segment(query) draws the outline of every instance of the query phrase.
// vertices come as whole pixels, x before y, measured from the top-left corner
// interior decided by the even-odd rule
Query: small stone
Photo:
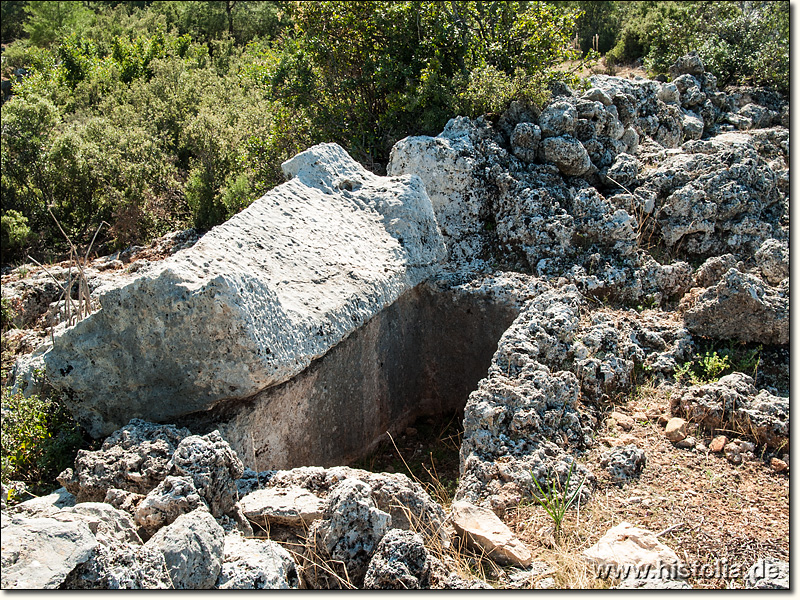
[[[735,443],[731,442],[726,445],[724,449],[725,455],[728,461],[735,465],[741,464],[743,460],[740,447]]]
[[[675,446],[679,448],[686,449],[692,448],[696,446],[697,442],[695,437],[689,436],[682,440],[675,443]]]
[[[728,442],[727,436],[716,436],[711,442],[709,446],[709,451],[716,453],[721,453],[724,449]]]
[[[751,453],[755,451],[755,445],[751,442],[736,439],[735,442],[739,447],[742,453]]]
[[[770,462],[770,466],[774,472],[778,473],[782,473],[788,470],[788,465],[783,460],[773,457]]]
[[[634,425],[634,419],[628,415],[617,411],[613,411],[610,416],[617,424],[620,428],[626,431],[630,431]]]
[[[641,411],[636,411],[638,412],[634,412],[633,417],[634,421],[640,422],[644,422],[649,420],[649,418],[645,413]]]
[[[705,444],[701,442],[697,442],[695,449],[699,452],[705,452],[709,449],[708,448]]]
[[[687,424],[684,419],[677,417],[672,417],[667,423],[665,433],[667,439],[672,442],[678,442],[686,438],[687,434],[686,427],[687,429]]]
[[[657,421],[659,425],[663,427],[667,425],[670,419],[667,415],[662,414],[657,417]]]
[[[531,552],[491,510],[479,507],[463,501],[457,501],[452,504],[453,522],[457,530],[467,541],[471,545],[484,552],[493,559],[502,563],[526,566],[530,565],[532,560]]]

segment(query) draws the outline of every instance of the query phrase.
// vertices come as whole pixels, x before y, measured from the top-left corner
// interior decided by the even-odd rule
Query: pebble
[[[788,465],[783,460],[773,457],[770,462],[770,466],[774,472],[778,473],[782,473],[788,470]]]
[[[709,446],[710,451],[715,453],[719,453],[723,451],[728,442],[727,437],[723,436],[716,436],[711,442]]]
[[[729,462],[735,465],[738,465],[742,463],[743,459],[742,460],[741,450],[738,444],[731,442],[726,445],[724,449],[725,455]]]
[[[687,437],[687,423],[684,419],[677,417],[673,417],[666,425],[665,435],[668,440],[672,442],[679,442]]]
[[[629,431],[633,428],[634,424],[634,419],[630,416],[620,412],[614,410],[610,416],[616,423],[619,427],[625,431]]]

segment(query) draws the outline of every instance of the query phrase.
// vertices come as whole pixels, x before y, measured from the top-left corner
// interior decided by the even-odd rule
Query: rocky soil
[[[438,137],[413,137],[397,142],[385,178],[368,174],[335,145],[316,146],[284,165],[289,181],[199,240],[190,231],[95,261],[85,270],[94,314],[77,325],[65,322],[69,264],[19,268],[3,275],[3,294],[17,310],[17,328],[4,335],[4,361],[15,355],[14,389],[30,394],[46,383],[68,394],[75,417],[96,437],[106,436],[99,451],[81,451],[54,494],[11,506],[2,500],[2,588],[350,589],[573,588],[788,588],[789,530],[789,104],[769,91],[742,88],[720,91],[695,54],[676,62],[672,82],[594,75],[585,91],[558,86],[541,112],[515,104],[499,119],[452,119]],[[438,414],[410,408],[393,419],[391,444],[367,431],[362,467],[395,466],[395,473],[327,465],[269,469],[269,432],[244,431],[226,413],[252,409],[251,398],[284,384],[285,397],[319,397],[325,358],[344,349],[389,329],[379,316],[422,288],[430,297],[499,303],[511,317],[488,367],[447,434],[432,435]],[[345,395],[385,394],[394,374],[347,389]],[[562,523],[542,507],[571,499]],[[219,422],[195,428],[209,407]],[[355,351],[351,372],[370,369]],[[181,369],[182,351],[192,367]]]

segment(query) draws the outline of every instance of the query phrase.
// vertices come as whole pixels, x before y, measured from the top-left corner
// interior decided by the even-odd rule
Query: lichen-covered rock
[[[570,135],[574,133],[578,114],[575,107],[572,103],[565,101],[557,101],[548,105],[541,113],[539,117],[539,125],[543,138],[564,136],[565,135]]]
[[[307,490],[316,496],[326,496],[341,482],[347,479],[357,479],[367,484],[372,501],[378,509],[389,514],[392,518],[392,527],[419,532],[427,539],[431,537],[439,539],[437,543],[445,547],[449,545],[450,531],[445,512],[441,506],[433,500],[420,484],[411,480],[403,473],[373,473],[368,471],[346,467],[335,467],[328,469],[317,467],[301,467],[295,469],[277,472],[269,479],[268,489],[278,492],[298,487]]]
[[[382,538],[369,564],[364,582],[364,589],[424,589],[430,587],[430,580],[431,561],[427,550],[420,535],[407,530],[391,529]]]
[[[109,488],[103,501],[104,502],[135,517],[136,510],[139,504],[145,497],[145,495],[114,488]]]
[[[713,383],[681,389],[672,397],[671,404],[673,413],[682,415],[708,430],[740,431],[771,448],[780,448],[789,442],[789,397],[775,396],[765,390],[757,391],[752,378],[742,373],[732,373]]]
[[[313,521],[322,517],[323,500],[319,497],[305,489],[298,486],[289,486],[256,490],[241,498],[240,503],[242,511],[247,518],[262,525],[267,524],[276,524],[294,527],[309,527]]]
[[[127,543],[121,543],[113,545],[97,545],[90,559],[73,570],[61,586],[62,589],[133,589],[137,590],[162,589],[174,589],[162,552],[155,548]]]
[[[563,135],[556,137],[550,137],[543,140],[540,146],[542,159],[546,162],[555,164],[564,175],[575,176],[581,176],[587,173],[592,167],[592,162],[586,149],[578,140],[569,135]]]
[[[210,589],[214,587],[222,567],[225,532],[206,509],[198,509],[190,513],[179,516],[174,522],[160,529],[144,546],[162,553],[173,584],[176,589]]]
[[[770,238],[763,243],[755,255],[755,259],[765,281],[772,285],[778,285],[784,279],[789,276],[789,251],[788,244],[775,239]]]
[[[175,521],[178,516],[191,512],[200,507],[209,507],[197,490],[191,477],[185,476],[181,477],[167,476],[161,483],[139,502],[135,510],[136,523],[140,526],[151,536],[162,527]]]
[[[778,287],[767,286],[759,277],[731,268],[718,283],[697,294],[685,296],[681,306],[686,326],[692,333],[717,339],[784,345],[789,343],[789,281],[785,278]]]
[[[181,441],[170,461],[171,472],[179,476],[191,477],[198,494],[207,503],[212,515],[216,517],[237,514],[238,489],[234,481],[241,477],[244,471],[243,465],[236,453],[216,430],[204,436],[188,436]]]
[[[138,535],[136,525],[129,514],[110,505],[100,502],[84,502],[71,507],[66,507],[53,515],[54,519],[61,521],[82,521],[86,523],[99,542],[107,546],[113,546],[120,543],[127,544],[141,545],[142,541]]]
[[[776,236],[782,210],[776,174],[766,161],[760,157],[747,136],[729,136],[716,136],[707,142],[690,142],[684,145],[682,151],[668,156],[653,169],[647,170],[640,175],[641,184],[635,191],[637,195],[655,203],[659,234],[664,243],[680,256],[702,258],[736,252],[745,256],[754,254],[765,239]]]
[[[170,425],[160,425],[133,418],[129,424],[109,436],[98,451],[79,450],[73,469],[68,469],[58,476],[58,481],[81,502],[91,501],[102,502],[110,488],[145,494],[154,488],[169,472],[168,464],[181,440],[191,434],[188,430]]]
[[[693,282],[696,287],[706,288],[716,285],[725,275],[730,269],[736,267],[737,263],[736,257],[732,254],[727,254],[720,256],[710,257],[699,267],[693,277]]]
[[[216,587],[224,590],[255,589],[298,589],[299,582],[296,565],[289,553],[277,543],[271,540],[247,539],[237,533],[226,535],[224,542],[224,559]]]
[[[266,388],[288,380],[429,275],[446,254],[429,199],[421,180],[413,176],[386,178],[370,174],[335,144],[322,144],[300,153],[282,166],[291,180],[277,187],[225,223],[214,228],[193,246],[161,262],[154,268],[120,286],[107,286],[100,296],[101,309],[55,338],[53,347],[44,357],[51,383],[58,389],[70,391],[69,409],[93,437],[107,435],[136,415],[162,422],[211,407],[222,400],[247,398]]]
[[[63,522],[49,517],[27,518],[17,516],[12,518],[8,524],[4,523],[2,530],[2,544],[1,573],[3,589],[56,589],[61,585],[73,569],[89,559],[98,543],[87,524],[82,521],[73,521]]]
[[[705,69],[703,62],[695,50],[678,58],[669,68],[670,75],[675,78],[685,74],[696,76],[703,76]]]
[[[631,479],[639,477],[646,464],[646,457],[645,452],[633,444],[623,446],[619,446],[603,454],[600,460],[600,466],[606,469],[611,475],[614,482],[620,484],[624,483]]]
[[[12,506],[8,508],[9,513],[13,515],[18,515],[26,517],[49,517],[58,512],[63,508],[74,506],[76,502],[75,496],[62,487],[50,494],[25,501]]]
[[[534,162],[538,156],[538,150],[542,135],[541,129],[536,124],[525,122],[520,122],[514,129],[510,141],[513,153],[518,158],[526,162]]]
[[[332,489],[323,512],[323,519],[315,522],[309,532],[303,556],[302,575],[308,586],[315,589],[340,589],[350,586],[361,587],[370,561],[381,539],[391,526],[391,515],[377,508],[370,494],[370,486],[356,479],[346,479]]]

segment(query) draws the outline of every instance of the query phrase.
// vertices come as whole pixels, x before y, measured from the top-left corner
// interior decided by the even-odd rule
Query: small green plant
[[[553,521],[556,536],[560,534],[563,520],[568,509],[578,497],[586,480],[586,475],[573,493],[569,494],[569,486],[576,462],[572,462],[563,488],[557,475],[552,475],[542,486],[531,471],[531,478],[542,496],[540,497],[535,494],[533,496],[537,503],[542,506]]]
[[[688,361],[676,369],[675,374],[676,381],[681,382],[689,381],[693,385],[700,385],[718,381],[725,374],[731,372],[731,365],[730,358],[727,354],[720,356],[717,351],[710,351],[705,353],[696,360]]]
[[[65,408],[52,397],[33,395],[26,398],[21,392],[13,394],[8,390],[4,390],[2,396],[2,482],[23,481],[35,493],[47,492],[61,470],[71,465],[78,449],[85,445],[79,428]]]

